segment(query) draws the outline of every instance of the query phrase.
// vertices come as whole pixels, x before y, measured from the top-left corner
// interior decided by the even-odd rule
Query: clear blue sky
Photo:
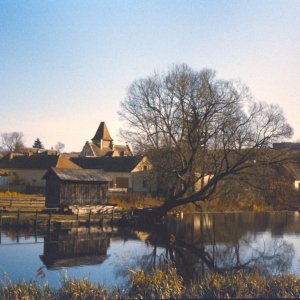
[[[27,145],[31,146],[35,138],[39,137],[47,148],[53,146],[59,141],[65,143],[67,151],[80,151],[86,140],[92,138],[100,121],[105,120],[112,135],[117,142],[117,132],[122,125],[117,114],[120,102],[126,96],[126,91],[132,80],[152,74],[154,70],[166,70],[172,63],[186,63],[197,70],[205,67],[216,69],[218,78],[231,79],[240,79],[247,84],[256,98],[272,103],[278,104],[282,107],[287,118],[295,130],[294,141],[300,138],[300,0],[294,0],[223,0],[214,1],[138,0],[134,1],[94,0],[42,0],[0,0],[0,132],[23,131]]]

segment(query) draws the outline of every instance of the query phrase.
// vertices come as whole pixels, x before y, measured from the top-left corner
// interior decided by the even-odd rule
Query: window
[[[144,170],[145,172],[147,170],[147,166],[145,164],[143,168]]]

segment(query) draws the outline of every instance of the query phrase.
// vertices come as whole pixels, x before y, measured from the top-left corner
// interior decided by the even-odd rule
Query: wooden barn
[[[99,205],[107,203],[107,195],[108,185],[111,179],[103,170],[96,170],[88,169],[90,170],[78,169],[69,169],[51,168],[43,177],[46,181],[46,208],[63,207],[67,207],[71,205]]]

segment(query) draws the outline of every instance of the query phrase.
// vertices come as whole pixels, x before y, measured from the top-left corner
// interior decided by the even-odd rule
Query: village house
[[[37,148],[23,147],[25,148],[22,148],[17,152],[25,155],[41,154],[46,155],[59,155],[60,153],[60,151],[52,149]]]
[[[42,178],[44,174],[48,171],[48,169],[53,167],[57,168],[80,169],[80,167],[72,162],[68,159],[60,155],[54,155],[38,154],[26,155],[18,153],[9,153],[0,160],[0,172],[8,175],[8,178],[6,190],[27,193],[45,193],[45,182]]]
[[[132,156],[132,153],[128,145],[115,145],[107,128],[105,122],[101,122],[94,136],[91,140],[86,142],[79,156],[103,157],[104,156],[112,157],[127,156]]]
[[[77,205],[81,206],[88,205],[99,205],[106,204],[107,200],[107,196],[108,184],[111,180],[111,178],[101,170],[74,169],[52,168],[42,177],[46,180],[46,207],[50,208],[53,207],[67,207]]]
[[[156,177],[151,164],[146,156],[135,156],[113,157],[77,157],[71,158],[71,161],[84,169],[102,169],[113,179],[110,183],[110,191],[122,191],[157,194],[157,184]]]

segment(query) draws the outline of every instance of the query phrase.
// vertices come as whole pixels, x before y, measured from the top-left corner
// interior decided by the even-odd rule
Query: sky
[[[26,146],[31,146],[38,136],[46,148],[54,147],[59,141],[66,145],[65,151],[80,151],[86,141],[92,138],[100,122],[105,121],[115,142],[121,142],[118,133],[123,124],[118,115],[121,101],[125,98],[128,87],[136,79],[152,75],[154,71],[166,71],[172,64],[185,63],[197,70],[204,68],[214,69],[219,79],[239,79],[248,86],[256,99],[280,105],[294,130],[293,142],[300,139],[300,0],[194,0],[119,0],[0,0],[0,133],[18,131],[24,132]]]

